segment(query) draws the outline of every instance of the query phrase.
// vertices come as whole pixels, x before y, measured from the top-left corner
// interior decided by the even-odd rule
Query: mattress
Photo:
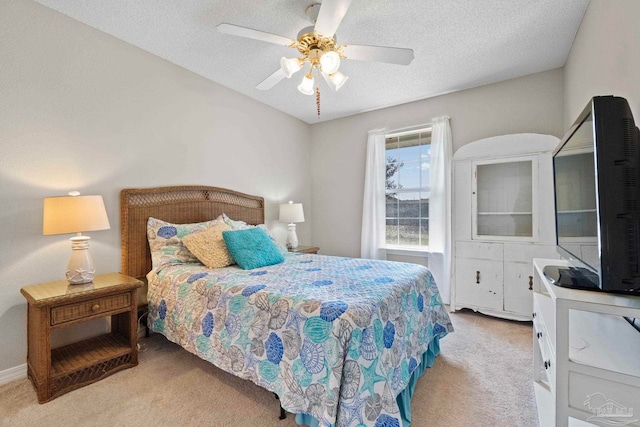
[[[284,263],[254,270],[243,270],[235,266],[210,270],[200,264],[181,264],[162,267],[149,273],[149,327],[189,351],[232,374],[251,381],[277,394],[283,408],[293,413],[302,414],[322,426],[393,426],[402,424],[397,397],[407,386],[431,344],[454,330],[431,273],[425,267],[414,264],[305,254],[286,254]]]

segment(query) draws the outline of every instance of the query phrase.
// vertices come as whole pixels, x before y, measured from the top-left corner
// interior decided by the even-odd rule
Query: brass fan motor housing
[[[343,45],[336,46],[335,38],[324,37],[314,32],[309,32],[301,35],[296,42],[295,42],[290,46],[297,49],[301,55],[313,65],[317,64],[323,53],[334,51],[339,54],[341,58],[345,58],[342,52]]]

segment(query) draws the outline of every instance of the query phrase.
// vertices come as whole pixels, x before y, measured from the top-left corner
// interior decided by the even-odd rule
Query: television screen
[[[600,261],[598,245],[598,231],[596,173],[596,160],[594,156],[594,136],[592,115],[589,114],[557,153],[554,158],[556,209],[557,245],[578,259],[599,274],[600,270]]]

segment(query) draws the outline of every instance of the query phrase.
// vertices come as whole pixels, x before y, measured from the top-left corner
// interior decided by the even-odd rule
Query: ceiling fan
[[[320,116],[320,92],[316,80],[320,74],[329,86],[338,91],[349,78],[338,70],[342,59],[383,62],[404,65],[408,65],[414,58],[413,49],[362,45],[337,44],[335,33],[349,7],[352,0],[323,0],[321,4],[317,3],[310,5],[305,12],[316,25],[301,29],[295,41],[285,37],[261,31],[226,23],[222,23],[217,26],[218,32],[263,41],[297,49],[301,57],[286,58],[282,57],[280,61],[280,68],[255,87],[260,90],[269,90],[285,78],[289,78],[308,64],[309,68],[297,90],[306,95],[316,95],[317,112]]]

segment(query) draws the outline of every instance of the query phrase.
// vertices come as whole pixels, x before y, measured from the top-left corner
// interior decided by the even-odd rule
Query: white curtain
[[[367,145],[367,152],[363,208],[361,243],[361,257],[372,259],[386,259],[385,240],[385,230],[386,226],[385,213],[385,129],[370,130]]]
[[[449,304],[450,300],[451,254],[451,196],[452,192],[451,185],[451,175],[452,141],[449,117],[445,116],[432,119],[432,132],[430,170],[429,230],[429,268],[434,276],[444,302]]]

